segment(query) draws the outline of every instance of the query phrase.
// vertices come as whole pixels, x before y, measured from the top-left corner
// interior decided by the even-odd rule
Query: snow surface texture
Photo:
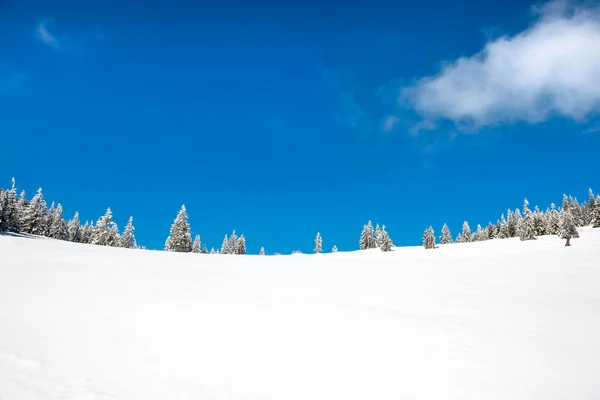
[[[433,251],[413,246],[385,254],[377,250],[331,254],[265,257],[168,253],[81,245],[47,239],[0,236],[0,399],[236,399],[311,400],[394,399],[564,399],[600,399],[600,229],[584,228],[568,249],[556,236],[521,243],[518,238],[444,246]]]

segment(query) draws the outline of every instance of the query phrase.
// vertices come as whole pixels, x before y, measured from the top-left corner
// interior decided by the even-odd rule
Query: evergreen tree
[[[464,243],[471,242],[472,240],[471,233],[469,225],[467,221],[464,221],[463,225],[462,226],[462,233],[461,231],[462,241]]]
[[[259,255],[264,256],[265,254],[265,252],[264,247],[261,247],[260,250]]]
[[[42,189],[39,188],[36,194],[30,202],[23,214],[22,221],[22,232],[35,235],[43,235],[45,227],[45,203],[43,199]]]
[[[584,226],[585,224],[583,213],[581,207],[576,198],[571,197],[571,200],[569,205],[571,213],[572,213],[576,226]]]
[[[562,209],[560,214],[560,218],[558,236],[562,239],[566,239],[566,243],[565,246],[570,246],[570,240],[573,238],[578,238],[579,236],[571,210],[570,206],[566,209]]]
[[[464,243],[464,241],[463,237],[461,233],[459,233],[456,238],[455,241],[455,243]]]
[[[120,239],[117,224],[112,219],[112,212],[109,206],[106,211],[106,212],[97,222],[91,233],[90,244],[105,246],[118,247],[120,242]]]
[[[519,227],[519,236],[521,241],[532,240],[536,239],[535,234],[535,229],[533,215],[528,207],[529,203],[525,198],[523,208],[524,217]]]
[[[374,248],[375,246],[375,241],[373,236],[374,234],[372,224],[369,220],[367,225],[364,225],[359,244],[361,250]]]
[[[69,237],[69,241],[77,243],[82,242],[82,234],[81,230],[82,230],[78,212],[76,212],[72,220],[70,220],[67,226],[68,235]]]
[[[320,233],[318,232],[315,239],[315,244],[314,253],[317,254],[321,253],[322,251],[322,239]]]
[[[90,244],[92,235],[94,228],[93,223],[88,223],[90,222],[86,221],[81,230],[81,243]]]
[[[496,229],[494,225],[490,221],[487,226],[485,230],[486,240],[490,240],[495,238],[496,236]]]
[[[423,240],[423,245],[425,249],[434,249],[435,247],[435,236],[433,228],[430,226],[424,231]]]
[[[187,219],[188,217],[185,206],[183,204],[170,230],[170,236],[166,239],[165,250],[176,252],[192,252],[192,242],[190,225]]]
[[[382,238],[383,236],[382,242],[382,246],[381,244],[380,250],[384,252],[389,252],[393,250],[394,246],[392,240],[389,235],[387,231],[384,229],[382,229]]]
[[[121,247],[126,248],[130,248],[134,249],[138,247],[136,241],[134,233],[133,218],[131,215],[121,237]]]
[[[62,205],[59,203],[54,213],[52,215],[53,219],[48,237],[60,240],[68,240],[69,236],[67,226],[65,222],[62,217],[63,217],[63,212]]]
[[[332,249],[332,253],[337,253],[338,251],[338,249],[336,245],[334,245]]]
[[[375,232],[374,233],[375,241],[375,245],[377,248],[381,247],[381,245],[383,242],[382,230],[381,229],[379,225],[380,224],[376,224]]]
[[[600,194],[594,201],[594,206],[591,210],[591,223],[594,229],[595,228],[599,228],[600,226]]]
[[[475,234],[472,237],[472,241],[482,241],[487,240],[487,235],[484,231],[480,224],[478,224],[476,230]]]
[[[498,224],[498,236],[496,236],[500,239],[505,239],[510,237],[510,228],[508,222],[505,218],[504,213],[503,215],[502,213],[500,222]],[[509,213],[513,213],[510,211],[509,209]]]
[[[569,202],[568,198],[566,194],[563,194],[562,205],[562,210],[567,210],[569,206]]]
[[[246,243],[244,235],[243,234],[237,239],[236,244],[236,254],[241,255],[247,254],[246,253]]]
[[[229,239],[229,253],[227,254],[238,254],[238,239],[235,231],[234,229]]]
[[[200,235],[196,235],[192,245],[192,252],[195,253],[200,253],[201,251],[201,246]]]
[[[453,243],[451,233],[446,223],[445,222],[442,228],[442,232],[440,238],[440,244],[449,244]]]
[[[550,235],[554,235],[558,234],[559,228],[559,214],[556,209],[555,203],[551,203],[551,208],[546,214],[546,234]]]
[[[19,204],[17,197],[17,192],[14,178],[12,178],[12,186],[10,190],[2,191],[0,195],[0,231],[17,232],[21,232],[21,218]]]
[[[537,236],[542,236],[546,234],[546,225],[544,215],[540,210],[538,206],[536,206],[533,213],[533,219],[535,234]]]
[[[216,254],[216,252],[214,248],[211,248],[210,254]]]
[[[228,237],[227,233],[224,238],[220,252],[220,254],[229,254],[230,252],[230,242],[228,238]]]
[[[518,220],[516,216],[510,208],[507,212],[507,218],[508,236],[506,237],[513,237],[517,236],[518,230]]]
[[[206,244],[204,244],[201,252],[203,254],[207,254],[209,253],[207,248]]]
[[[44,231],[43,235],[47,237],[50,237],[50,233],[52,225],[54,220],[55,208],[55,203],[53,202],[52,201],[51,206],[48,210],[45,210],[44,221]],[[46,208],[44,205],[44,209]]]
[[[519,209],[517,208],[514,213],[514,217],[516,221],[516,235],[514,236],[520,236],[520,231],[521,225],[523,221],[523,218]]]

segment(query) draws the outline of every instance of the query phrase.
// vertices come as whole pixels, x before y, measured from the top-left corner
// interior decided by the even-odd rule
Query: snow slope
[[[570,399],[600,399],[600,229],[585,228],[569,249],[556,236],[523,243],[516,239],[449,245],[429,252],[419,247],[401,248],[390,254],[377,251],[274,257],[178,254],[97,247],[42,239],[0,236],[0,399],[228,399],[327,400],[472,399]]]

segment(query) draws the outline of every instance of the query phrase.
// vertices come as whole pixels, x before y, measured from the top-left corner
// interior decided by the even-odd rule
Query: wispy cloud
[[[54,35],[49,32],[48,27],[50,25],[53,23],[53,19],[44,19],[36,25],[36,36],[45,44],[49,46],[58,51],[62,51],[58,40]]]
[[[512,37],[502,37],[489,41],[481,52],[470,57],[462,57],[446,64],[437,76],[421,78],[414,86],[403,89],[403,97],[424,118],[431,121],[441,118],[449,119],[458,124],[467,124],[478,127],[507,122],[525,121],[534,123],[546,120],[555,114],[579,120],[600,111],[600,5],[585,6],[557,0],[534,9],[537,18],[529,28]]]
[[[595,134],[600,133],[600,125],[598,126],[594,126],[587,129],[582,132],[582,134]]]

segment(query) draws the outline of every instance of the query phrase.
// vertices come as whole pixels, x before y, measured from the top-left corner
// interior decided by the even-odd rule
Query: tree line
[[[4,190],[0,189],[0,231],[36,235],[73,242],[134,249],[139,248],[134,233],[133,217],[130,217],[122,233],[114,221],[110,207],[97,221],[81,223],[78,212],[68,221],[64,219],[62,205],[52,202],[49,208],[40,187],[31,200],[27,200],[23,190],[18,197],[14,177],[11,189]],[[438,244],[462,243],[518,237],[522,240],[534,240],[541,235],[557,235],[566,241],[566,245],[570,246],[570,240],[579,236],[577,228],[589,225],[600,228],[600,195],[596,196],[590,188],[587,201],[581,204],[572,196],[563,195],[562,206],[558,208],[553,203],[543,212],[536,205],[532,211],[526,198],[521,209],[507,210],[493,225],[490,221],[484,229],[480,224],[473,233],[468,222],[464,221],[461,232],[454,239],[447,225],[443,224]],[[193,238],[185,206],[183,204],[172,225],[164,247],[165,251],[200,253],[241,255],[246,254],[246,240],[243,234],[238,236],[235,230],[229,235],[225,235],[220,249],[213,248],[209,251],[206,245],[201,243],[199,234]],[[394,244],[385,226],[376,224],[375,229],[369,220],[363,227],[358,243],[360,250],[379,248],[383,253],[394,250]],[[430,225],[423,234],[423,246],[427,249],[435,249],[438,243],[433,229]],[[316,233],[314,254],[323,253],[323,239],[320,233]],[[261,247],[259,254],[266,255],[264,247]],[[335,244],[330,252],[339,252]]]
[[[461,231],[453,241],[452,235],[447,225],[443,224],[439,240],[440,244],[462,243],[519,237],[521,241],[534,240],[539,236],[548,235],[555,235],[566,240],[565,246],[571,246],[571,239],[578,238],[579,234],[577,228],[590,225],[595,228],[600,227],[600,195],[595,195],[590,187],[588,194],[588,200],[581,204],[572,196],[563,195],[561,207],[557,208],[553,202],[543,213],[536,205],[533,211],[530,209],[528,199],[524,200],[522,211],[518,209],[512,210],[508,209],[506,216],[502,214],[495,224],[490,223],[484,228],[479,224],[473,233],[468,222],[464,221]],[[430,225],[424,232],[422,242],[425,249],[435,249],[437,244],[434,229]]]

